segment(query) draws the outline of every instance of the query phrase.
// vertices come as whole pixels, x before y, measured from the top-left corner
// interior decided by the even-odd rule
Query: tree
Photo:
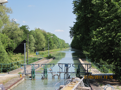
[[[35,29],[34,33],[33,34],[33,35],[35,39],[35,45],[36,51],[42,50],[45,46],[45,41],[46,43],[45,38],[40,29]]]
[[[35,48],[35,40],[33,36],[33,35],[28,36],[30,37],[29,40],[30,41],[29,44],[29,48],[31,52],[34,52]]]
[[[121,53],[121,29],[120,23],[121,25],[121,8],[120,10],[121,5],[121,1],[119,0],[74,0],[74,14],[76,14],[76,21],[73,27],[71,27],[70,34],[71,37],[73,37],[73,42],[72,40],[71,46],[85,51],[85,50],[89,52],[89,58],[94,62],[96,62],[102,64],[106,63],[115,65],[116,70],[115,72],[118,76],[116,77],[120,78],[120,74],[121,74],[119,71],[121,67],[120,68],[121,61],[120,63]]]
[[[29,26],[27,25],[22,25],[20,28],[23,32],[22,40],[27,40],[27,34],[29,34]]]
[[[92,21],[92,19],[93,13],[91,9],[93,5],[91,2],[93,0],[74,0],[73,5],[74,3],[74,9],[73,13],[76,14],[77,18],[76,16],[76,21],[73,27],[71,27],[70,34],[71,37],[77,37],[72,40],[77,39],[81,42],[81,44],[79,48],[82,49],[82,48],[88,51],[90,49],[88,48],[91,42],[91,37],[90,35],[92,31],[90,28]]]
[[[10,22],[5,25],[3,31],[2,29],[2,33],[7,35],[10,39],[14,41],[14,49],[22,40],[23,31],[21,31],[18,24],[13,20],[10,21]]]
[[[3,25],[3,23],[1,19],[0,22],[0,29]]]
[[[2,32],[1,28],[3,25],[3,23],[1,19],[0,22],[0,34]]]
[[[0,41],[0,63],[4,63],[5,64],[9,63],[9,60],[8,55],[3,46],[1,42],[1,39]]]
[[[44,46],[43,50],[48,50],[48,34],[45,30],[41,30],[43,35],[44,35],[45,39],[45,48]]]
[[[120,66],[121,62],[120,63],[121,53],[121,47],[120,49],[121,45],[120,43],[121,39],[121,29],[120,31],[121,27],[120,25],[121,23],[120,21],[121,17],[121,12],[120,8],[121,6],[120,1],[106,0],[107,1],[93,2],[95,5],[95,7],[94,11],[99,11],[97,12],[99,16],[97,17],[99,17],[98,21],[100,25],[95,25],[96,29],[92,32],[95,34],[91,36],[93,36],[92,43],[90,49],[90,57],[91,57],[93,61],[98,62],[100,61],[98,60],[102,60],[105,61],[109,64],[111,64],[115,65],[115,72],[117,76],[117,77],[121,79],[120,76],[121,73],[119,71],[121,67],[117,67]],[[99,9],[100,8],[96,8],[97,6],[101,8]],[[94,22],[95,24],[98,22]],[[97,53],[98,52],[100,53]]]
[[[9,38],[7,38],[9,37],[5,35],[7,34],[4,34],[0,33],[1,42],[4,48],[7,52],[13,51],[14,49],[14,48],[13,45],[14,47],[13,41]]]
[[[7,8],[6,5],[0,5],[0,20],[2,21],[3,25],[2,24],[3,27],[7,24],[9,20],[9,16],[6,14],[11,13],[12,13],[12,9],[11,8]]]

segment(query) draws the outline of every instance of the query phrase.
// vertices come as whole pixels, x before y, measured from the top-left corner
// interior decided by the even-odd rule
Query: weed
[[[17,73],[20,74],[21,74],[21,72]]]

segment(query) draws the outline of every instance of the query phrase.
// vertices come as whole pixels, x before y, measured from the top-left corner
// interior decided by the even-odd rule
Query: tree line
[[[19,25],[14,19],[10,19],[8,15],[12,13],[12,9],[7,7],[5,6],[7,5],[0,5],[0,63],[10,63],[11,61],[8,56],[9,56],[10,52],[11,54],[15,48],[24,40],[28,40],[29,44],[27,43],[28,45],[25,46],[29,46],[29,51],[32,52],[40,51],[44,50],[48,50],[48,43],[49,45],[49,49],[53,49],[64,48],[70,47],[68,46],[70,45],[63,40],[59,38],[55,35],[49,32],[46,32],[46,31],[39,28],[35,28],[34,30],[30,30],[29,32],[29,27],[28,25],[24,25],[20,26]],[[28,36],[30,38],[27,38],[27,34]]]
[[[102,64],[113,65],[115,66],[113,70],[115,71],[112,71],[116,74],[117,78],[121,80],[121,40],[121,0],[74,0],[73,3],[73,12],[76,16],[76,21],[73,26],[70,30],[70,37],[74,38],[73,39],[71,45],[71,47],[85,51],[89,53],[88,56],[91,60],[93,62]]]

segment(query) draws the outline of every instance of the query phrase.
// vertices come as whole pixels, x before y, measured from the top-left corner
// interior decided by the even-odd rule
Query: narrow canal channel
[[[59,81],[63,81],[64,82],[65,78],[64,80],[64,75],[61,75],[60,79],[59,80],[57,76],[56,75],[54,79],[52,79],[52,76],[49,72],[48,75],[48,79],[41,80],[43,79],[41,79],[42,75],[41,77],[42,74],[40,74],[42,70],[41,68],[40,70],[36,72],[35,80],[31,80],[27,77],[26,76],[26,80],[23,81],[23,82],[13,89],[14,90],[54,90],[58,88],[62,83],[59,84],[55,86],[55,83],[56,85]],[[80,53],[78,51],[78,53],[71,49],[68,49],[66,50],[54,53],[53,56],[54,54],[55,58],[51,63],[55,63],[55,67],[54,65],[53,70],[54,72],[58,72],[59,71],[59,67],[57,63],[79,63],[78,58],[77,56],[79,55],[76,55]],[[70,67],[69,70],[69,71],[74,72],[75,72],[75,68],[74,67]],[[74,77],[75,77],[75,73],[74,73],[69,76]],[[49,69],[51,67],[48,67],[48,71]]]

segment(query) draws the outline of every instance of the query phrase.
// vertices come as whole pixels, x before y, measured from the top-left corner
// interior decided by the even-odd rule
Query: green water
[[[50,74],[48,74],[48,79],[46,79],[42,80],[41,77],[42,77],[40,73],[42,72],[42,69],[40,69],[40,70],[36,72],[35,80],[30,80],[29,77],[24,78],[27,80],[23,81],[23,82],[13,89],[14,90],[56,90],[60,85],[61,84],[63,84],[65,79],[64,80],[64,75],[62,74],[60,79],[58,79],[57,75],[54,80],[53,78],[52,80],[52,75]],[[51,63],[57,64],[53,67],[53,69],[54,73],[55,72],[59,71],[59,68],[57,63],[79,63],[78,58],[77,51],[75,54],[75,50],[68,49],[68,50],[57,52],[52,55],[54,55],[56,59],[54,59]],[[69,70],[69,72],[74,72],[76,69],[74,67],[70,67]],[[61,83],[57,85],[55,86],[56,83],[60,81],[62,81]],[[75,74],[71,74],[70,73],[71,77],[75,77]],[[48,65],[48,71],[50,67]],[[79,52],[78,53],[79,55]]]

